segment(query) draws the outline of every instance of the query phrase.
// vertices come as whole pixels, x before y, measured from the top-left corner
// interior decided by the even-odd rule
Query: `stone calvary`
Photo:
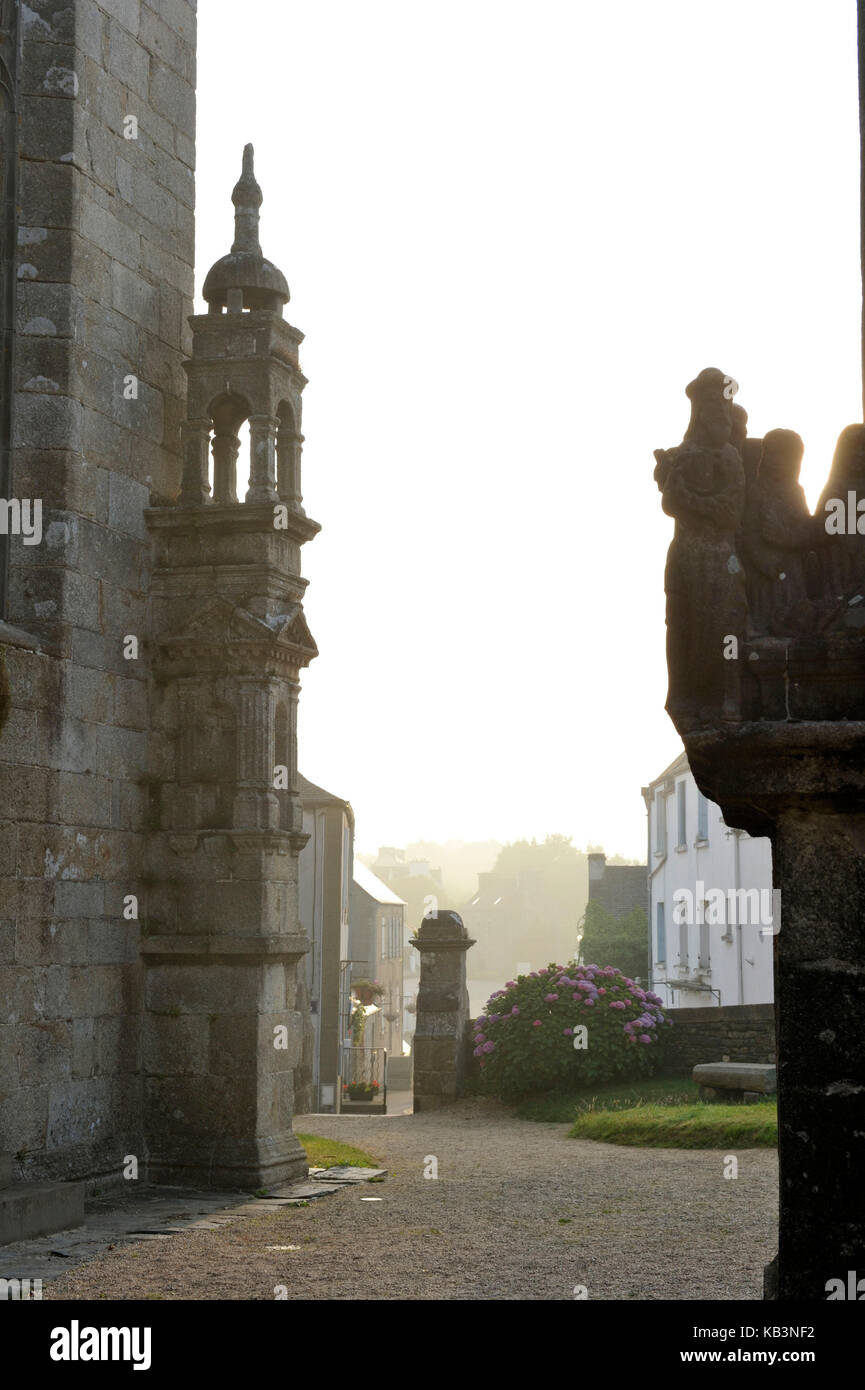
[[[710,367],[686,387],[691,414],[681,445],[655,451],[655,475],[665,512],[676,521],[666,567],[668,692],[666,709],[681,736],[700,791],[721,807],[726,824],[772,841],[774,889],[783,894],[783,923],[774,940],[778,1070],[780,1197],[778,1254],[766,1270],[764,1297],[825,1301],[827,1281],[865,1255],[865,1191],[858,1176],[865,1168],[865,726],[865,535],[826,524],[836,499],[865,495],[865,424],[850,425],[840,436],[826,487],[812,517],[798,479],[804,445],[794,431],[776,428],[760,440],[747,436],[747,413],[733,399],[737,389],[732,377]]]

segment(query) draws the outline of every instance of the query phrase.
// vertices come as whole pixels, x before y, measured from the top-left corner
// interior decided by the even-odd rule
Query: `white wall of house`
[[[684,1007],[760,1003],[773,1001],[773,934],[779,914],[772,897],[771,843],[767,838],[753,838],[725,826],[720,808],[700,795],[684,754],[644,791],[649,815],[649,861],[652,986],[670,1007]]]

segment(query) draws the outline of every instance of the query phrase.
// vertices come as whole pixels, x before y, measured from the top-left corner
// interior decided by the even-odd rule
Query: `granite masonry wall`
[[[12,707],[0,741],[0,1150],[15,1155],[21,1178],[117,1174],[129,1152],[143,1157],[140,1066],[142,990],[139,933],[147,908],[147,885],[142,873],[148,813],[148,669],[147,618],[150,554],[143,514],[152,490],[171,495],[180,483],[180,436],[193,290],[196,18],[194,0],[31,0],[23,7],[19,92],[18,242],[12,497],[43,500],[42,541],[34,546],[10,536],[8,603],[0,633]]]
[[[689,1075],[696,1064],[719,1061],[726,1057],[731,1061],[766,1063],[776,1061],[775,1012],[773,1003],[701,1008],[680,1008],[667,1011],[673,1023],[665,1043],[666,1052],[665,1073],[671,1075]]]

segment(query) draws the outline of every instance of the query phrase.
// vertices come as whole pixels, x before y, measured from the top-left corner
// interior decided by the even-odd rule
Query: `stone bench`
[[[751,1103],[765,1099],[776,1092],[776,1064],[730,1062],[698,1064],[693,1069],[693,1080],[700,1086],[700,1099],[706,1101],[724,1099],[728,1101]]]

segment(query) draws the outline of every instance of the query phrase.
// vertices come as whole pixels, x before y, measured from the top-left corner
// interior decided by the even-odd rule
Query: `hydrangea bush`
[[[636,984],[616,968],[570,963],[565,966],[552,965],[509,982],[490,997],[481,1016],[475,1021],[473,1050],[480,1066],[482,1088],[500,1096],[512,1096],[528,1092],[563,1089],[652,1075],[661,1060],[663,1032],[672,1024],[662,1011],[660,996]],[[576,1034],[584,1046],[574,1047],[575,1029],[586,1028],[586,1035]]]

